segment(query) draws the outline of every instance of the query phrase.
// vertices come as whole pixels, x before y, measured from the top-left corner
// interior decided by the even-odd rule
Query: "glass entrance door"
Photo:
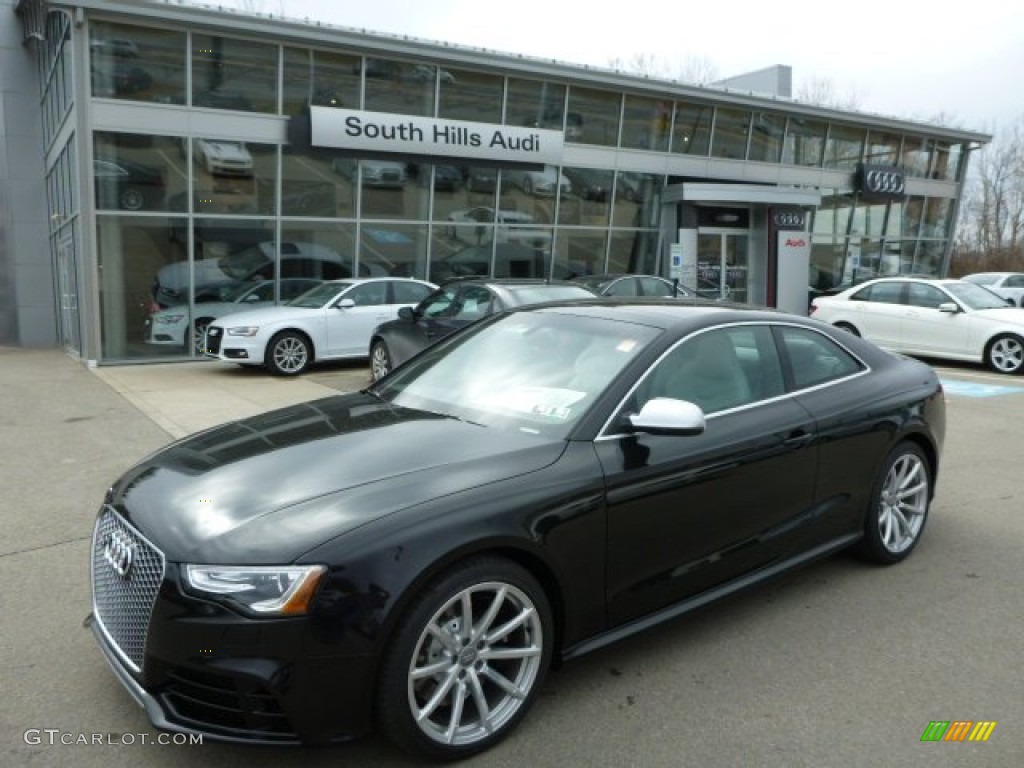
[[[744,303],[748,302],[749,256],[749,235],[745,233],[738,233],[734,230],[725,231],[703,230],[698,232],[697,245],[697,270],[698,280],[697,291],[700,296],[713,299],[725,299],[736,302]]]
[[[74,241],[69,233],[59,239],[56,246],[57,280],[59,297],[60,341],[65,348],[75,353],[80,353],[79,318]]]

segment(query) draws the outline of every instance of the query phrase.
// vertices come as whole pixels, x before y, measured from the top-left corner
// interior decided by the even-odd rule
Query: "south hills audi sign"
[[[858,168],[856,176],[857,182],[857,188],[863,197],[879,199],[900,199],[906,196],[906,176],[902,169],[896,166],[887,165],[861,164]]]
[[[310,107],[310,139],[313,146],[357,152],[398,154],[408,156],[447,157],[503,163],[519,163],[535,165],[561,164],[564,145],[564,133],[560,131],[374,112],[318,107]]]

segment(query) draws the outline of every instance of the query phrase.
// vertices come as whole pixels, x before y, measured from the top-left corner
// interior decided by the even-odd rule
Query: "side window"
[[[863,365],[855,358],[830,339],[816,331],[790,326],[783,326],[778,329],[779,345],[783,350],[788,363],[789,390],[804,389],[855,374],[863,370]]]
[[[426,317],[444,317],[449,316],[454,312],[455,302],[455,293],[453,289],[440,289],[426,302],[422,308],[422,314]]]
[[[902,303],[902,283],[888,282],[874,284],[864,289],[851,297],[854,300],[868,301],[878,303],[884,303],[897,304]]]
[[[468,286],[463,288],[458,298],[458,308],[454,317],[460,320],[472,322],[490,313],[492,304],[492,296],[486,288],[479,286]]]
[[[768,327],[759,328],[737,327],[711,330],[688,338],[671,351],[654,369],[638,390],[638,406],[655,397],[666,397],[692,402],[709,414],[741,406],[771,395],[762,394],[752,383],[752,376],[760,376],[762,364],[774,369],[774,384],[768,382],[767,391],[777,390],[775,394],[781,394],[782,380]],[[740,358],[745,358],[749,372]]]
[[[385,281],[374,281],[376,282],[365,283],[354,287],[344,294],[343,298],[354,300],[356,306],[373,306],[386,304],[387,286]]]
[[[403,281],[393,281],[392,286],[393,296],[392,303],[397,304],[417,304],[425,298],[433,290],[428,286],[423,284]]]
[[[1012,275],[1007,277],[1002,287],[1011,288],[1019,288],[1024,287],[1024,275]]]
[[[923,307],[937,309],[940,304],[952,301],[949,297],[940,290],[930,285],[915,283],[911,283],[908,287],[908,304],[912,306]]]
[[[672,297],[672,286],[658,280],[651,278],[638,278],[641,288],[640,292],[643,296],[650,297]]]
[[[631,278],[624,278],[614,282],[607,292],[607,295],[615,297],[628,297],[637,296],[637,284],[635,280]]]

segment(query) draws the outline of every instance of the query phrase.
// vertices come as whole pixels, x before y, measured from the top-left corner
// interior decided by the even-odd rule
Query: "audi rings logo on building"
[[[900,168],[893,166],[880,166],[864,164],[859,169],[859,188],[864,195],[877,197],[898,198],[904,195],[906,187],[906,180],[904,172]]]
[[[781,210],[774,213],[774,220],[775,226],[779,229],[793,229],[802,230],[804,226],[804,212],[796,210]]]
[[[106,561],[120,577],[127,579],[133,562],[134,548],[131,539],[120,531],[113,531],[103,536],[103,556]]]

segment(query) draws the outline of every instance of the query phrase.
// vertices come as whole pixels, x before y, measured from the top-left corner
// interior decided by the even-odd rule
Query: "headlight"
[[[172,314],[170,315],[155,315],[153,318],[154,323],[158,325],[163,325],[178,324],[185,318],[185,314]]]
[[[305,614],[317,587],[326,571],[326,567],[322,565],[304,566],[236,566],[186,565],[185,572],[188,585],[197,591],[215,595],[228,596],[232,600],[255,612],[271,615],[296,615]]]
[[[259,326],[242,326],[238,327],[232,327],[227,329],[227,335],[234,336],[242,336],[251,337],[256,335],[259,329]]]

